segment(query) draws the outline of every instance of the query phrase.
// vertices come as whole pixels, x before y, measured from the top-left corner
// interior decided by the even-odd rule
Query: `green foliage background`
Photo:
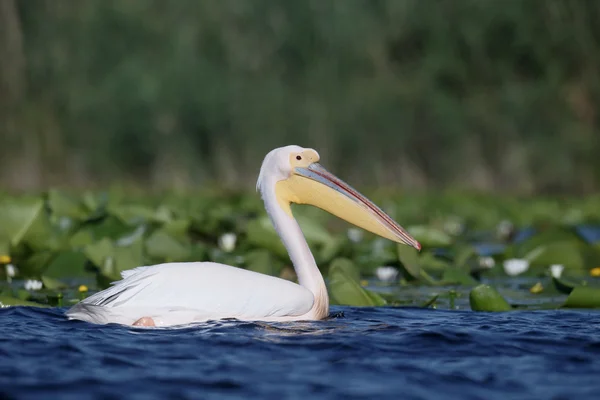
[[[600,138],[597,131],[600,78],[600,2],[593,0],[307,0],[303,1],[243,0],[196,1],[128,0],[1,0],[0,15],[0,185],[13,189],[37,189],[53,185],[94,186],[117,180],[145,186],[185,187],[211,184],[253,186],[263,155],[274,147],[292,143],[319,149],[324,165],[355,185],[374,184],[400,186],[411,189],[453,187],[524,193],[556,192],[589,193],[600,187]]]

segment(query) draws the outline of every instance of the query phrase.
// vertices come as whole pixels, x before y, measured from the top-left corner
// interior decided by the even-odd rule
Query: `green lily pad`
[[[451,245],[453,241],[452,237],[443,231],[438,229],[427,226],[421,225],[407,227],[407,231],[424,247],[446,247]]]
[[[555,243],[584,243],[582,239],[575,233],[572,230],[560,227],[548,229],[536,234],[524,242],[519,244],[512,249],[513,254],[509,254],[508,257],[513,258],[523,258],[530,254],[535,250],[543,246],[548,246]]]
[[[108,209],[108,213],[118,219],[123,223],[130,226],[134,226],[148,222],[165,222],[155,210],[149,207],[142,205],[118,205],[116,206],[112,206]]]
[[[582,243],[570,241],[568,242],[557,242],[541,245],[528,253],[525,257],[530,263],[533,266],[548,266],[554,264],[560,264],[565,266],[565,268],[580,269],[584,268],[584,259],[582,251]]]
[[[583,286],[579,286],[574,288],[569,295],[563,307],[568,308],[583,308],[587,309],[600,308],[600,288],[596,287]]]
[[[110,240],[106,238],[84,248],[84,253],[89,260],[97,267],[103,275],[110,279],[116,280],[120,278],[120,272],[127,270],[143,265],[143,244],[141,238],[135,241],[128,246],[120,246],[113,244]]]
[[[81,251],[66,251],[57,254],[50,262],[44,271],[44,275],[49,278],[63,278],[70,277],[68,278],[81,277],[90,277],[93,273],[85,268],[87,260],[87,257]]]
[[[104,264],[106,259],[114,254],[114,247],[112,242],[108,238],[104,238],[104,239],[86,246],[83,251],[86,256],[96,267],[101,268]]]
[[[190,246],[189,252],[187,257],[182,261],[190,262],[205,261],[207,258],[207,247],[200,243],[195,243]]]
[[[161,229],[172,237],[178,239],[183,239],[187,238],[187,235],[191,225],[191,221],[187,219],[177,219],[164,224]]]
[[[437,280],[427,273],[427,271],[423,269],[420,270],[419,279],[419,283],[422,283],[433,286],[442,286],[446,284],[446,283],[440,280]]]
[[[437,294],[435,295],[421,305],[422,308],[428,308],[434,306],[439,296],[439,294]]]
[[[18,245],[36,219],[43,209],[43,201],[38,198],[33,199],[23,199],[16,201],[3,200],[0,204],[0,241],[4,242],[8,241],[13,246]]]
[[[99,268],[100,273],[96,274],[96,281],[99,288],[105,288],[109,286],[113,282],[117,281],[121,279],[120,272],[116,265],[114,257],[110,256],[105,259],[103,264]]]
[[[80,221],[84,220],[89,216],[90,212],[80,200],[76,199],[72,196],[70,196],[57,190],[51,189],[48,193],[48,205],[54,217],[65,217]]]
[[[251,251],[245,255],[245,260],[246,268],[249,270],[267,275],[278,276],[282,268],[282,264],[273,257],[271,255],[268,251],[263,249]]]
[[[472,311],[500,312],[513,310],[511,307],[506,301],[494,288],[488,285],[482,284],[471,290],[469,297],[470,304]]]
[[[456,254],[454,258],[454,263],[456,267],[466,268],[471,260],[477,259],[477,253],[475,249],[471,246],[463,246],[455,250]]]
[[[94,236],[89,229],[83,229],[78,231],[71,236],[69,240],[69,245],[73,248],[78,248],[86,246],[92,244],[94,241]]]
[[[0,306],[6,307],[7,306],[21,306],[34,307],[47,308],[50,306],[34,302],[23,300],[17,298],[1,295],[0,298]]]
[[[146,253],[152,258],[170,262],[184,260],[190,253],[190,248],[184,245],[162,230],[155,231],[146,241],[145,244]]]
[[[442,272],[447,269],[455,266],[446,260],[436,256],[430,251],[425,251],[420,254],[419,259],[419,263],[422,270],[425,269],[429,272]]]
[[[356,306],[381,306],[386,304],[386,301],[380,296],[363,288],[355,279],[357,273],[349,270],[348,263],[339,263],[336,265],[331,265],[329,272],[329,291],[332,304]]]
[[[442,277],[442,281],[447,285],[454,284],[466,286],[474,286],[480,283],[466,272],[457,268],[451,267],[446,269],[445,269]]]
[[[18,267],[20,275],[24,277],[37,277],[41,275],[47,268],[47,267],[54,258],[56,253],[49,251],[40,251],[42,252],[37,252],[24,259],[18,263]]]
[[[336,269],[343,271],[346,275],[355,281],[360,283],[361,278],[360,271],[356,266],[350,259],[344,258],[338,258],[333,261],[329,267],[329,271]]]
[[[129,234],[132,232],[132,227],[127,225],[117,218],[112,216],[103,219],[99,222],[85,224],[83,229],[87,230],[92,236],[96,240],[107,238],[114,240]]]
[[[120,280],[120,272],[138,267],[144,265],[144,259],[143,255],[144,247],[142,240],[140,239],[128,246],[115,246],[114,258],[118,272],[118,274],[113,275]]]
[[[343,237],[336,237],[324,243],[320,250],[318,254],[317,261],[320,264],[324,263],[328,263],[338,256],[342,253],[347,243],[346,239]]]
[[[86,191],[81,198],[81,202],[89,212],[93,212],[103,207],[105,207],[108,199],[105,195],[96,195],[90,191]]]
[[[47,276],[43,276],[42,275],[41,280],[45,288],[51,290],[62,290],[67,288],[69,286],[65,283],[60,281],[61,280],[55,279]]]
[[[563,278],[557,278],[553,276],[552,279],[555,288],[560,292],[566,294],[570,294],[573,290],[576,287],[581,286],[577,284],[567,280]]]
[[[263,248],[270,251],[277,256],[284,259],[289,259],[287,251],[281,240],[272,226],[270,221],[267,217],[249,221],[246,227],[246,234],[248,243],[256,247]]]
[[[324,244],[329,242],[333,240],[331,234],[325,229],[323,225],[318,223],[318,221],[302,216],[298,216],[296,219],[301,228],[302,232],[306,239],[309,244]]]
[[[8,240],[1,240],[0,238],[0,256],[8,256],[10,253],[10,245]]]
[[[62,229],[59,227],[53,226],[48,215],[44,212],[40,212],[36,218],[32,222],[26,234],[23,236],[22,241],[34,252],[47,250],[54,251],[59,251],[67,245],[71,227]]]
[[[398,258],[400,262],[408,274],[414,279],[418,279],[420,275],[421,269],[419,261],[419,252],[415,248],[408,246],[399,244],[395,247],[397,247],[397,252]]]

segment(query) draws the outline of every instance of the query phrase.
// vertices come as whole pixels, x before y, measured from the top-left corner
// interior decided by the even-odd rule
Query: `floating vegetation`
[[[362,306],[405,306],[492,311],[544,308],[595,308],[600,306],[600,284],[596,283],[600,275],[600,199],[570,200],[534,199],[524,200],[451,194],[431,196],[388,195],[383,198],[375,193],[373,197],[423,245],[422,251],[396,244],[355,228],[313,207],[294,206],[294,212],[327,282],[332,304]],[[295,281],[296,277],[286,251],[265,213],[257,193],[232,193],[210,192],[181,194],[165,193],[158,195],[134,194],[114,189],[106,192],[76,194],[52,190],[38,196],[5,196],[0,198],[0,297],[1,305],[69,306],[119,279],[122,271],[139,266],[167,262],[194,261],[215,261]]]
[[[488,285],[481,284],[471,290],[469,297],[471,309],[475,311],[489,311],[487,312],[509,311],[512,309],[505,299],[496,291],[496,289]]]

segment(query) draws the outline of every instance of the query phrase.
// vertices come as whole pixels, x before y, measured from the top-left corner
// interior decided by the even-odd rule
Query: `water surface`
[[[0,309],[2,336],[0,347],[0,397],[12,399],[166,399],[244,399],[248,398],[299,399],[369,398],[378,399],[600,399],[600,311],[525,311],[502,313],[482,313],[426,309],[333,307],[334,317],[326,321],[282,324],[251,323],[231,321],[214,322],[174,329],[136,329],[114,325],[99,326],[65,319],[63,309],[39,309],[16,307]]]

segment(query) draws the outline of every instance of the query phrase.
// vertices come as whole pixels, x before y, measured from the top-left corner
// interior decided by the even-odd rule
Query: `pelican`
[[[313,205],[368,231],[395,242],[421,249],[421,245],[397,223],[368,199],[321,166],[319,154],[313,149],[292,145],[271,150],[263,160],[257,183],[257,187],[271,221],[288,252],[298,278],[298,283],[215,262],[189,262],[167,263],[139,267],[122,272],[122,279],[108,288],[85,299],[68,310],[66,314],[68,318],[99,324],[114,323],[133,326],[163,327],[230,318],[248,321],[276,321],[321,320],[329,315],[329,299],[325,282],[299,226],[291,211],[291,203]]]

